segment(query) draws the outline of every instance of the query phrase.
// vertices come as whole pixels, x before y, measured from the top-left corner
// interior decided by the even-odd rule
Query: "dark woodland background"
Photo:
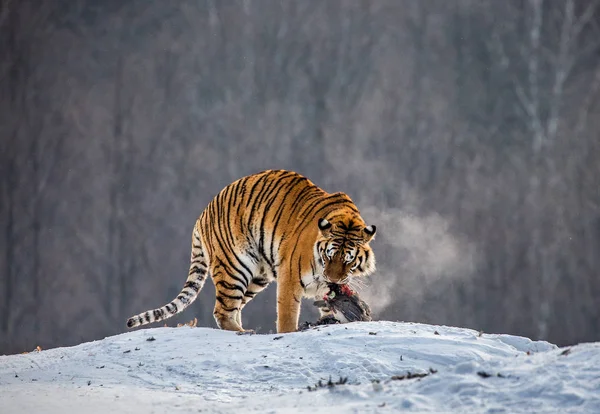
[[[222,187],[243,175],[271,168],[295,169],[329,192],[345,191],[354,199],[368,222],[379,226],[375,246],[379,270],[363,291],[380,319],[413,321],[469,327],[487,332],[519,334],[563,344],[600,340],[600,10],[598,1],[560,0],[292,1],[0,0],[0,354],[72,344],[124,332],[127,316],[164,304],[178,293],[188,273],[192,225],[205,206]],[[247,307],[244,325],[267,332],[275,327],[274,289],[270,288]],[[198,300],[182,315],[166,322],[171,326],[198,317],[198,326],[213,326],[214,287],[208,282]],[[312,318],[310,302],[304,303],[302,321]]]

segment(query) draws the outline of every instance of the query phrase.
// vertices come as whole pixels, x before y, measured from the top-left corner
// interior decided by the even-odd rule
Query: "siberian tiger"
[[[351,278],[368,275],[375,270],[375,258],[369,244],[376,232],[375,225],[366,225],[353,201],[343,192],[330,194],[319,188],[308,179],[294,172],[281,170],[269,170],[242,178],[225,187],[208,205],[196,222],[193,231],[189,276],[178,296],[167,305],[129,318],[126,325],[130,328],[163,320],[181,312],[195,300],[209,274],[216,288],[216,300],[213,315],[220,329],[243,332],[241,312],[245,305],[273,281],[277,281],[277,331],[283,333],[297,331],[302,297],[321,298],[328,292],[328,283],[346,284]]]

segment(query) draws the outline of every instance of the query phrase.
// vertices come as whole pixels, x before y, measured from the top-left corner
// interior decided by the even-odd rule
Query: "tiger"
[[[167,319],[181,312],[195,300],[209,275],[214,283],[216,294],[213,316],[220,329],[247,333],[254,333],[242,327],[242,310],[254,297],[272,282],[276,282],[277,309],[276,328],[278,333],[297,332],[302,297],[321,299],[329,290],[328,283],[344,285],[354,278],[371,275],[376,269],[375,256],[370,246],[376,232],[376,226],[366,224],[354,202],[343,191],[329,194],[298,173],[285,170],[267,170],[238,179],[228,185],[215,196],[198,218],[192,231],[191,260],[188,277],[182,289],[175,299],[161,308],[147,311],[127,319],[127,327],[131,328]]]

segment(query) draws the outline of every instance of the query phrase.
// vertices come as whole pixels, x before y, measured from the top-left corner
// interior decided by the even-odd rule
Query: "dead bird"
[[[315,322],[310,322],[306,321],[299,326],[299,331],[303,331],[316,326],[345,323],[359,321],[372,321],[371,310],[368,304],[360,298],[356,292],[352,291],[348,285],[341,285],[333,283],[328,285],[330,291],[321,299],[312,303],[319,308],[322,315],[320,319]]]
[[[352,291],[348,285],[341,285],[333,283],[329,285],[329,292],[324,296],[322,300],[315,301],[314,305],[320,308],[322,315],[325,315],[321,319],[332,317],[339,321],[339,323],[345,323],[357,321],[372,321],[371,310],[368,304],[360,298],[356,292]]]

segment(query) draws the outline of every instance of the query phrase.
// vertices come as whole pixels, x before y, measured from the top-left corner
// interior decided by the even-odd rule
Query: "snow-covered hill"
[[[140,330],[73,347],[0,357],[0,410],[3,414],[22,413],[84,413],[245,412],[392,412],[399,411],[468,412],[579,412],[600,413],[600,343],[586,344],[560,349],[548,343],[515,336],[481,334],[472,330],[410,323],[370,322],[320,327],[308,331],[282,335],[242,335],[206,328],[159,328]],[[329,378],[346,384],[326,386]]]

